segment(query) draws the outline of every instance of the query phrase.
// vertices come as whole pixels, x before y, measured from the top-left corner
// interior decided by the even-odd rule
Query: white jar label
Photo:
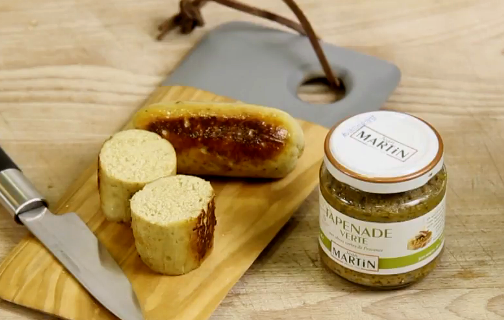
[[[320,215],[319,219],[320,227],[319,241],[321,246],[328,256],[337,263],[347,268],[358,272],[372,274],[398,274],[415,270],[431,262],[442,250],[444,243],[445,207],[446,197],[433,210],[422,216],[411,220],[402,222],[384,223],[368,222],[355,219],[345,215],[331,207],[319,191]]]

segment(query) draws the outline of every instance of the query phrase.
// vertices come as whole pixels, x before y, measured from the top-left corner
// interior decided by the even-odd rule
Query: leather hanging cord
[[[181,34],[190,34],[195,28],[204,26],[204,21],[200,10],[207,2],[212,1],[231,8],[260,17],[279,23],[298,32],[299,33],[308,37],[330,85],[333,89],[337,89],[341,84],[338,78],[333,73],[318,40],[319,40],[307,18],[293,0],[283,0],[294,13],[300,22],[300,24],[288,19],[275,14],[268,11],[246,5],[235,0],[181,0],[179,4],[180,9],[179,13],[163,22],[158,28],[160,33],[156,39],[160,40],[168,33],[179,26]]]
[[[208,1],[212,1],[240,11],[277,22],[294,30],[303,35],[307,35],[301,25],[289,19],[282,17],[270,12],[243,4],[233,0],[181,0],[179,4],[180,8],[180,13],[169,19],[159,26],[160,33],[157,38],[160,40],[170,31],[178,26],[181,28],[181,33],[187,34],[193,31],[196,27],[203,26],[204,22],[200,10]]]

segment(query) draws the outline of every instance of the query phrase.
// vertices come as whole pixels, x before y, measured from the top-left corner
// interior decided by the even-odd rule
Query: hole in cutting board
[[[328,79],[324,76],[318,75],[310,76],[305,78],[298,87],[297,92],[298,97],[302,100],[309,103],[316,104],[326,104],[333,103],[340,100],[345,96],[346,92],[343,80],[339,79],[340,83],[340,87],[336,89],[331,88]]]

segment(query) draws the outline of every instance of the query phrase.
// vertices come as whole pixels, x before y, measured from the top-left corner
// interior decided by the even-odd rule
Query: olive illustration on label
[[[426,230],[422,231],[420,231],[416,236],[408,241],[407,249],[410,250],[417,250],[426,246],[430,241],[432,237],[432,231]]]

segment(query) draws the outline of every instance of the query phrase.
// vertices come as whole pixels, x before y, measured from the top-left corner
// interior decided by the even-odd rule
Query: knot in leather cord
[[[205,24],[200,10],[200,4],[202,1],[193,2],[191,1],[181,1],[179,4],[180,8],[180,12],[173,17],[173,22],[174,26],[179,26],[181,33],[186,34],[190,33],[197,27],[201,27]]]

